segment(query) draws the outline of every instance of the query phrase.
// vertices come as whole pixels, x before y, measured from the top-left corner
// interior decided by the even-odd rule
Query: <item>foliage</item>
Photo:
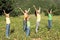
[[[53,9],[53,11],[58,10],[60,10],[60,0],[55,1],[57,0],[6,0],[2,2],[1,1],[1,0],[0,1],[0,14],[2,14],[2,8],[10,11],[6,11],[9,12],[12,10],[13,10],[11,14],[11,16],[15,16],[13,15],[17,16],[22,14],[20,10],[17,8],[22,8],[24,10],[30,8],[31,8],[31,9],[30,13],[33,14],[35,10],[34,11],[33,5],[36,5],[37,8],[40,6],[42,10],[43,13],[44,11],[46,16],[47,15],[46,12],[45,8],[46,9],[48,10]],[[56,15],[60,15],[60,11],[57,11],[53,14]],[[7,5],[8,5],[8,6],[7,7]],[[15,12],[15,10],[16,10],[16,11]],[[20,12],[19,13],[19,11],[20,11]],[[16,12],[18,13],[15,13]]]
[[[0,12],[2,15],[4,9],[6,12],[7,13],[11,12],[13,9],[12,3],[13,5],[12,1],[8,0],[0,0],[1,4],[0,2]]]

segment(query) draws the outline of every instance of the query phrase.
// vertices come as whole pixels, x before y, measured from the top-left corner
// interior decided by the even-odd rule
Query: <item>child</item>
[[[38,30],[41,18],[40,14],[41,8],[39,6],[39,9],[36,9],[35,5],[32,6],[34,7],[36,12],[35,13],[36,19],[37,17],[36,24],[36,32],[37,34]]]
[[[10,20],[9,13],[5,13],[7,12],[4,10],[3,11],[6,17],[6,37],[9,38],[10,28]]]
[[[29,36],[30,34],[30,23],[29,19],[30,17],[28,15],[27,20],[27,25],[26,32],[26,36]]]
[[[30,32],[30,27],[29,29],[30,25],[29,18],[28,12],[30,11],[30,7],[29,9],[24,11],[20,8],[20,10],[23,12],[24,16],[23,26],[24,25],[23,27],[26,32],[26,36],[29,36]]]
[[[52,26],[52,8],[51,10],[46,12],[48,12],[48,29],[49,31]]]

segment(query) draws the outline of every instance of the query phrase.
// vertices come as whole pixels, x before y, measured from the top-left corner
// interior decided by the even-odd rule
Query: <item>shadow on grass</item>
[[[49,32],[51,28],[48,28],[47,24],[46,27],[48,30]]]
[[[11,29],[10,33],[12,33],[10,34],[14,33],[15,29]]]

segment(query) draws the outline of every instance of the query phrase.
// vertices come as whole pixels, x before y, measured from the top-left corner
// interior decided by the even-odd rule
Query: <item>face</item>
[[[37,13],[40,13],[40,10],[37,10]]]
[[[52,13],[52,11],[49,12]]]
[[[25,10],[25,14],[26,13],[29,11]]]

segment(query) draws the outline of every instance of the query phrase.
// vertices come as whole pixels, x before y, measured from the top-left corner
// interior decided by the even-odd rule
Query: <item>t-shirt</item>
[[[41,17],[38,13],[37,15],[37,21],[40,21],[41,19]]]
[[[6,17],[6,24],[10,24],[10,18]]]
[[[30,21],[27,21],[27,26],[30,27]]]
[[[48,14],[48,20],[52,20],[52,14]]]

